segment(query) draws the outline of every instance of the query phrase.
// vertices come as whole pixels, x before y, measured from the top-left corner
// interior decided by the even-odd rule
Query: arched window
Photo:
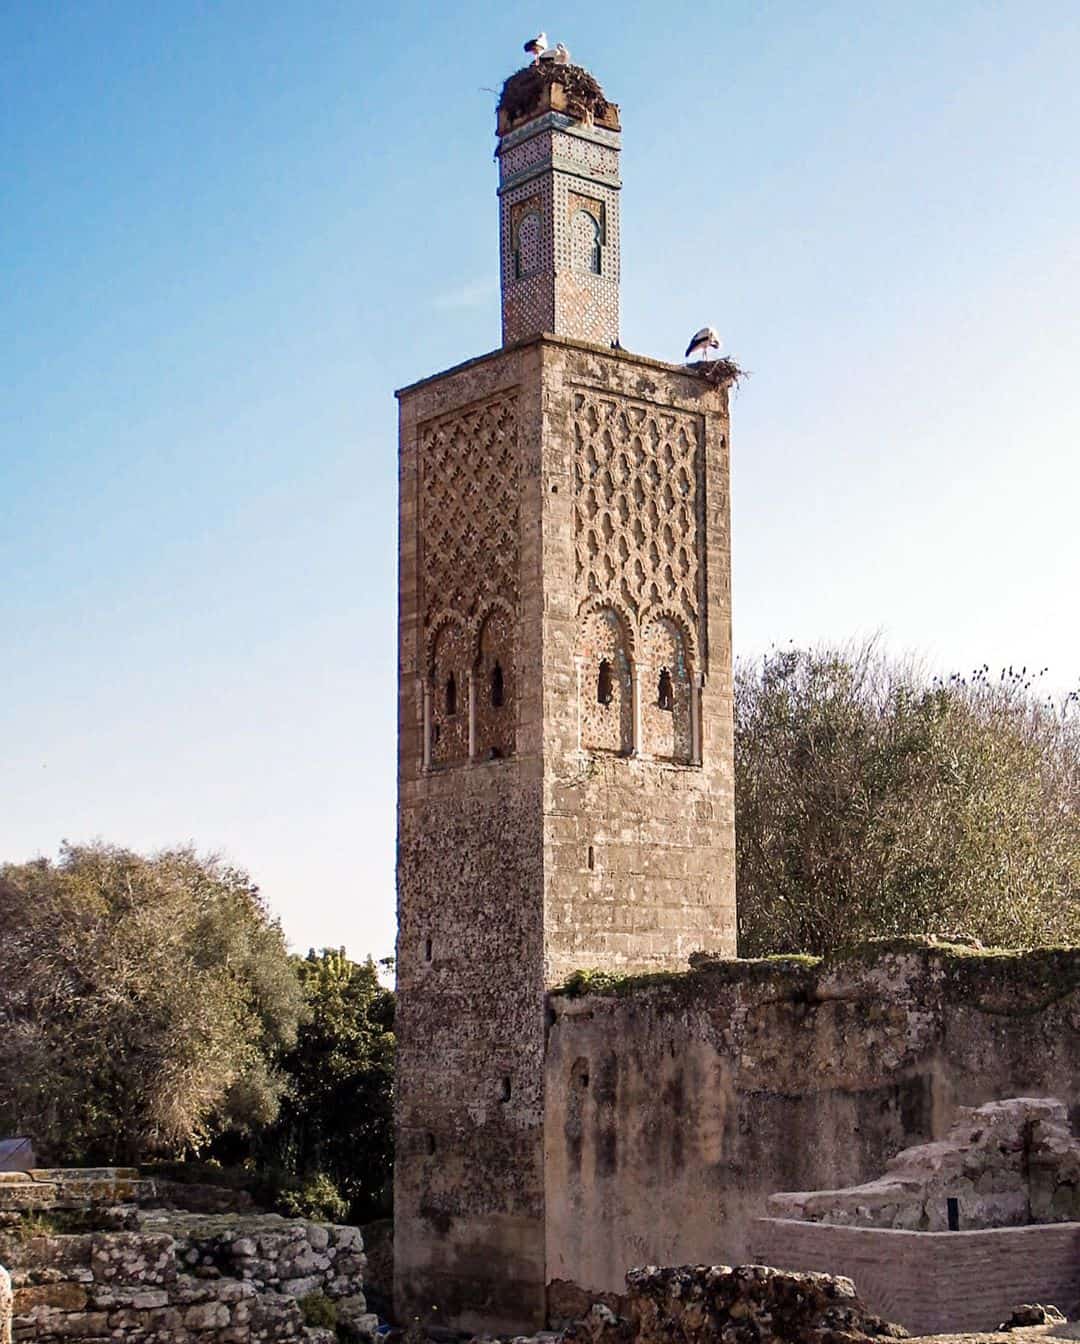
[[[611,663],[606,659],[602,659],[599,664],[596,695],[597,703],[608,706],[613,700],[613,681]]]
[[[445,711],[448,716],[454,716],[457,712],[457,686],[455,677],[452,672],[447,679],[445,686]]]
[[[628,755],[634,751],[634,705],[628,631],[623,617],[612,607],[598,607],[584,616],[578,635],[579,681],[579,720],[580,744],[584,749]]]
[[[571,243],[574,269],[601,274],[601,236],[600,225],[595,216],[585,209],[579,209],[574,214],[571,223]]]
[[[504,679],[501,664],[496,661],[491,672],[491,704],[493,708],[501,708],[504,703]]]
[[[534,273],[540,268],[541,258],[541,225],[539,213],[530,210],[520,221],[518,225],[514,258],[515,279]]]
[[[693,757],[692,696],[692,681],[683,634],[675,622],[664,615],[646,621],[641,634],[641,674],[656,691],[643,698],[641,709],[641,746],[643,751],[654,758],[688,764]]]
[[[660,710],[673,711],[674,707],[674,701],[672,681],[670,673],[666,666],[660,669],[658,684],[657,705]]]

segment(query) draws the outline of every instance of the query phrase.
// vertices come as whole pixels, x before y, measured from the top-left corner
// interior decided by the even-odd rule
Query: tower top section
[[[581,123],[597,125],[611,131],[620,131],[618,106],[607,101],[600,85],[593,75],[582,67],[550,61],[540,61],[516,72],[504,82],[497,111],[497,135],[504,137],[529,122],[550,112],[561,113]]]
[[[503,345],[509,345],[546,332],[609,346],[619,341],[619,159],[621,135],[618,106],[607,100],[598,81],[582,67],[552,60],[541,60],[506,79],[497,108]]]

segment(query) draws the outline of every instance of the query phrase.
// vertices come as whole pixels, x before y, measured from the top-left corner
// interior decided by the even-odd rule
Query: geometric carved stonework
[[[583,748],[595,751],[642,752],[656,758],[689,764],[697,756],[694,734],[695,661],[701,645],[703,517],[703,420],[695,414],[579,387],[573,394],[575,577],[579,607],[578,657],[583,677],[580,712]],[[630,680],[636,677],[640,704],[636,724],[628,702]]]
[[[582,389],[573,396],[576,578],[580,599],[601,595],[633,619],[635,626],[646,611],[672,613],[697,646],[702,595],[699,586],[703,524],[700,492],[702,421],[697,415]]]
[[[428,749],[431,765],[443,766],[513,754],[516,674],[514,640],[519,600],[519,520],[516,398],[513,393],[419,427],[419,533],[421,601],[429,728]]]
[[[506,395],[487,404],[422,426],[419,433],[421,581],[425,631],[429,633],[439,612],[452,610],[467,618],[474,616],[484,598],[498,596],[508,601],[516,616],[518,588],[518,471],[516,398]]]

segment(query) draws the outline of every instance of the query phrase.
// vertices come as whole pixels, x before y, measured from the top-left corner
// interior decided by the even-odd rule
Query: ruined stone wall
[[[543,526],[544,637],[543,641],[546,981],[557,984],[577,967],[647,970],[683,966],[692,951],[734,953],[734,913],[728,413],[726,392],[687,372],[658,362],[564,343],[544,345]]]
[[[547,1272],[549,1281],[569,1281],[591,1290],[619,1291],[627,1268],[640,1264],[739,1263],[753,1255],[751,1227],[774,1191],[834,1189],[870,1179],[902,1148],[944,1135],[957,1109],[1008,1096],[1058,1096],[1075,1110],[1080,1104],[1080,952],[1058,951],[979,956],[911,943],[834,961],[705,962],[689,974],[627,982],[604,993],[552,996],[545,1085]]]
[[[233,1344],[281,1344],[295,1340],[314,1344],[333,1339],[333,1333],[305,1330],[300,1302],[316,1291],[333,1301],[341,1323],[348,1323],[360,1337],[373,1338],[378,1319],[368,1314],[362,1291],[364,1260],[359,1231],[353,1228],[283,1219],[274,1215],[209,1217],[161,1212],[137,1214],[126,1211],[131,1230],[35,1235],[23,1229],[0,1233],[0,1259],[10,1268],[13,1286],[13,1321],[16,1338],[36,1344],[129,1338],[151,1343],[196,1344],[227,1339]]]

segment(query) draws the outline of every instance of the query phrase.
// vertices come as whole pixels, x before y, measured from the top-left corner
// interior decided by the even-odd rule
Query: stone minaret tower
[[[544,1128],[545,1094],[566,1080],[545,1078],[545,993],[579,967],[631,972],[682,968],[693,950],[735,953],[727,391],[699,371],[630,354],[618,348],[619,118],[592,76],[576,66],[523,69],[506,82],[498,109],[503,347],[400,391],[399,866],[397,1137],[395,1180],[396,1297],[398,1314],[499,1331],[539,1326],[545,1318],[546,1263]]]

